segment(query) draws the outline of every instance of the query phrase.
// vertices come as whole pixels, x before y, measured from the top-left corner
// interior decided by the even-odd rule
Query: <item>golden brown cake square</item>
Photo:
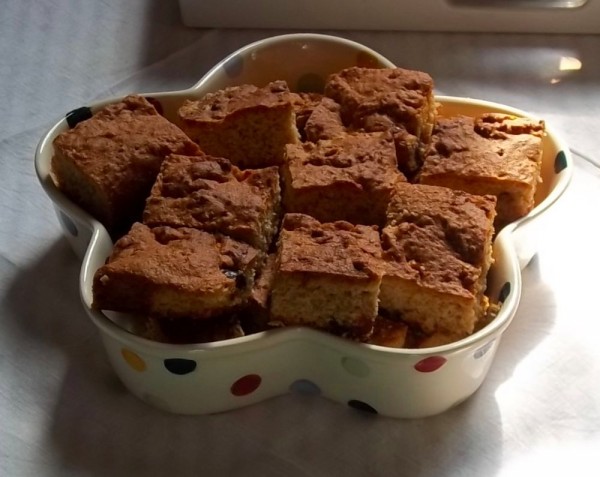
[[[344,220],[352,223],[382,225],[385,221],[387,205],[395,180],[406,180],[397,168],[394,142],[390,133],[354,133],[337,136],[330,140],[322,140],[317,143],[304,143],[297,145],[287,145],[286,150],[287,159],[282,171],[284,184],[283,202],[287,212],[296,212],[310,215],[323,222],[332,222],[338,220]]]
[[[146,205],[143,216],[144,223],[151,227],[163,226],[196,228],[213,233],[221,233],[266,251],[277,231],[280,205],[280,192],[278,167],[242,171],[225,158],[217,158],[205,155],[193,156],[171,155],[165,159]]]
[[[299,135],[296,125],[294,109],[287,84],[283,81],[275,81],[262,88],[251,85],[244,85],[226,88],[206,95],[201,100],[186,100],[178,111],[182,129],[209,155],[226,158],[240,168],[262,168],[283,163],[285,144],[299,142]]]
[[[79,123],[73,128],[58,135],[54,141],[54,156],[52,160],[52,172],[59,188],[70,198],[104,224],[114,237],[126,232],[134,221],[140,219],[145,200],[155,180],[164,157],[171,153],[187,154],[191,155],[199,153],[199,148],[177,127],[159,114],[147,100],[140,96],[128,96],[120,102],[107,106],[88,119]]]
[[[381,247],[377,228],[372,226],[354,225],[347,222],[322,223],[311,217],[301,214],[285,214],[278,242],[277,256],[270,303],[271,323],[285,325],[304,325],[356,339],[367,339],[371,333],[378,309],[378,292],[381,281]]]
[[[398,317],[410,325],[415,326],[427,335],[442,333],[459,339],[473,332],[477,320],[484,315],[488,303],[484,295],[487,273],[492,261],[492,239],[494,232],[495,196],[478,196],[442,187],[397,183],[388,208],[388,223],[382,232],[382,241],[384,272],[380,292],[380,308],[390,315]]]
[[[180,318],[199,319],[209,318],[233,311],[245,302],[252,288],[256,269],[260,261],[261,253],[251,246],[221,235],[213,235],[206,232],[188,228],[159,227],[152,229],[140,223],[135,223],[128,234],[117,241],[106,264],[95,272],[93,287],[93,306],[97,309],[118,311],[174,319]]]
[[[360,129],[370,132],[398,128],[415,137],[417,144],[413,161],[398,161],[402,167],[406,165],[410,169],[402,169],[403,173],[410,175],[415,173],[422,160],[421,155],[425,145],[429,143],[436,115],[436,105],[433,93],[433,79],[424,72],[395,68],[368,68],[352,67],[330,76],[325,86],[325,95],[340,104],[342,120],[345,126],[354,129]]]
[[[419,178],[419,183],[442,186],[460,190],[479,195],[491,194],[497,197],[497,213],[496,226],[497,230],[525,215],[533,208],[536,188],[539,182],[542,157],[542,138],[545,129],[544,122],[495,113],[488,113],[475,118],[461,116],[450,118],[439,118]]]

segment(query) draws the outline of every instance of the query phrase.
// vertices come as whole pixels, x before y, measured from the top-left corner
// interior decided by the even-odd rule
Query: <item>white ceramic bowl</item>
[[[568,184],[573,168],[568,148],[550,127],[544,140],[543,183],[536,198],[537,205],[529,215],[503,229],[494,242],[495,263],[490,271],[488,292],[491,298],[503,302],[500,312],[491,323],[471,336],[452,344],[426,349],[395,349],[352,342],[318,331],[297,327],[271,330],[235,339],[205,344],[172,345],[149,341],[134,334],[134,323],[128,317],[117,314],[105,314],[91,308],[93,274],[110,253],[112,246],[108,233],[100,223],[65,197],[55,185],[50,174],[50,161],[53,153],[52,140],[68,126],[64,118],[46,133],[36,151],[35,164],[40,183],[53,202],[66,237],[83,261],[80,279],[81,298],[86,312],[99,330],[110,361],[119,377],[134,395],[153,405],[174,413],[197,414],[213,413],[246,406],[290,391],[314,393],[362,410],[395,417],[422,417],[442,412],[471,396],[482,383],[491,365],[502,335],[516,312],[521,292],[521,268],[531,257],[531,250],[520,256],[520,238],[540,214],[560,196]],[[176,110],[185,98],[198,97],[226,86],[247,83],[261,85],[276,79],[285,79],[293,90],[319,90],[328,74],[354,65],[392,67],[392,62],[362,45],[341,38],[312,34],[293,34],[266,39],[244,47],[223,60],[190,89],[149,95],[159,102],[166,117],[176,122]],[[437,97],[445,115],[461,114],[472,115],[485,111],[507,112],[519,116],[528,116],[525,112],[502,105],[465,98]],[[90,105],[93,111],[119,98]]]

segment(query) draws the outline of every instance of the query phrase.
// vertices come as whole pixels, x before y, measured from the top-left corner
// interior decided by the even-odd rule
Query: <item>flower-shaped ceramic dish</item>
[[[420,417],[442,412],[471,396],[482,383],[491,365],[502,335],[516,312],[521,292],[521,267],[532,255],[520,244],[537,217],[560,196],[568,184],[573,167],[568,148],[550,127],[543,141],[543,181],[536,196],[536,206],[528,216],[504,228],[494,241],[495,263],[489,273],[488,295],[503,303],[498,315],[491,323],[467,338],[447,345],[424,349],[395,349],[353,342],[307,328],[293,327],[266,331],[244,337],[204,344],[172,345],[150,341],[135,334],[134,323],[128,316],[108,314],[92,309],[92,277],[111,252],[112,243],[106,230],[100,223],[65,197],[53,182],[50,169],[54,138],[69,127],[63,118],[43,136],[36,152],[35,167],[41,184],[53,203],[66,237],[83,261],[80,278],[81,299],[85,310],[99,330],[110,361],[119,377],[134,395],[153,405],[175,413],[200,414],[219,412],[245,406],[291,391],[315,393],[359,409],[395,417]],[[221,61],[190,89],[148,95],[158,102],[167,118],[176,121],[176,111],[185,98],[201,97],[208,92],[232,85],[248,83],[259,85],[282,78],[296,91],[320,91],[327,75],[349,66],[394,67],[390,61],[364,46],[341,38],[312,34],[293,34],[266,39],[244,47]],[[521,110],[478,100],[437,96],[444,115],[464,114],[471,115],[486,111],[506,112],[518,116],[529,116]],[[119,99],[115,98],[91,105],[92,112]]]

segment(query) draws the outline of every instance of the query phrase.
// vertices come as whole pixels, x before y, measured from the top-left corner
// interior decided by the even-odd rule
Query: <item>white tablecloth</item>
[[[34,148],[46,129],[69,110],[101,98],[129,93],[180,89],[193,85],[216,61],[246,43],[281,32],[199,30],[182,27],[175,1],[101,1],[51,0],[40,2],[7,0],[0,9],[0,197],[0,476],[240,475],[267,476],[393,475],[422,476],[600,475],[596,456],[600,447],[600,306],[598,298],[600,169],[577,155],[573,185],[544,219],[546,233],[536,258],[524,272],[524,292],[517,316],[505,336],[485,384],[469,401],[441,415],[415,421],[368,416],[317,397],[287,395],[231,413],[185,418],[157,411],[130,395],[111,372],[96,330],[81,310],[77,287],[79,263],[62,237],[50,203],[37,182],[33,167]],[[598,160],[600,122],[600,36],[496,35],[358,32],[337,32],[376,49],[400,66],[424,70],[434,76],[438,93],[475,97],[512,105],[544,117],[582,155]],[[559,70],[562,57],[579,59],[580,70]]]

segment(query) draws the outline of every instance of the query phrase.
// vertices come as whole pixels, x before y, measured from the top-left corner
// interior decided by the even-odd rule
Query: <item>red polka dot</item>
[[[247,395],[255,391],[260,385],[262,380],[260,376],[256,374],[250,374],[242,377],[235,381],[231,387],[231,393],[236,396],[242,396]]]
[[[426,373],[435,371],[445,364],[447,360],[441,356],[431,356],[424,359],[415,364],[414,367],[417,371]]]

